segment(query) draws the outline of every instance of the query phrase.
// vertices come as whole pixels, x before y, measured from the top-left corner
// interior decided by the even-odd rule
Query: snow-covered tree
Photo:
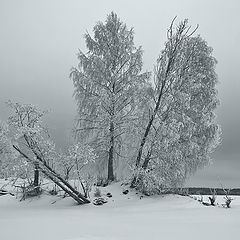
[[[5,170],[7,163],[9,157],[9,162],[11,158],[10,159],[9,154],[11,154],[11,145],[9,143],[7,136],[8,128],[7,124],[0,121],[0,177],[6,177],[7,174]]]
[[[0,177],[8,178],[10,177],[16,179],[20,178],[25,179],[29,179],[30,173],[32,172],[32,168],[28,162],[22,158],[20,156],[12,147],[10,138],[9,137],[9,128],[7,124],[2,122],[0,122]]]
[[[0,152],[1,160],[4,156],[4,155],[10,152],[9,146],[9,142],[7,136],[8,131],[8,127],[7,124],[0,121]]]
[[[7,104],[15,113],[11,116],[10,116],[8,121],[10,129],[12,133],[12,138],[19,147],[25,149],[29,154],[29,149],[31,149],[35,152],[42,155],[48,156],[50,149],[55,147],[50,145],[52,144],[50,142],[46,141],[43,138],[41,133],[45,130],[41,127],[41,120],[45,113],[33,105],[29,104],[24,104],[14,103],[8,100]],[[33,165],[34,165],[34,186],[37,187],[39,186],[39,174],[38,163],[36,160]],[[31,151],[31,156],[33,156],[33,152]]]
[[[192,36],[196,29],[191,32],[186,19],[174,28],[174,20],[167,33],[168,38],[164,49],[157,60],[152,91],[149,91],[151,98],[150,116],[141,139],[135,164],[135,175],[132,185],[139,185],[141,189],[147,190],[153,181],[157,190],[163,187],[174,187],[182,184],[186,177],[196,171],[196,169],[209,163],[210,155],[220,142],[220,128],[216,123],[214,111],[218,104],[216,85],[217,81],[217,77],[215,71],[216,60],[212,55],[212,50],[200,36]]]
[[[41,124],[45,112],[30,104],[26,104],[14,103],[10,101],[8,103],[9,107],[13,110],[13,114],[9,118],[9,128],[8,141],[13,149],[17,152],[20,157],[33,167],[35,168],[34,181],[34,185],[37,190],[39,187],[38,182],[39,175],[39,171],[52,181],[59,187],[80,204],[89,203],[89,200],[86,198],[67,182],[59,173],[54,170],[54,164],[59,155],[56,151],[54,143],[50,139],[48,132]]]
[[[67,181],[72,177],[72,173],[74,166],[74,164],[72,160],[68,154],[61,152],[58,155],[57,161],[55,163],[55,168],[63,175],[65,180]]]
[[[87,145],[84,145],[80,143],[77,143],[76,145],[70,146],[68,151],[69,153],[69,158],[73,165],[73,172],[74,176],[78,179],[82,187],[84,194],[85,197],[88,197],[88,195],[91,185],[89,185],[93,182],[93,174],[91,179],[90,177],[89,179],[89,174],[91,173],[90,169],[91,169],[93,164],[95,163],[96,155],[94,152],[94,149]],[[89,181],[87,180],[91,180],[91,183]]]
[[[86,44],[88,50],[86,54],[79,50],[78,56],[79,62],[78,67],[72,69],[70,77],[73,81],[75,90],[74,92],[78,107],[78,123],[76,129],[78,135],[78,139],[86,139],[91,146],[98,151],[98,156],[103,160],[108,158],[107,168],[108,176],[108,181],[114,180],[114,160],[121,151],[122,141],[122,136],[128,132],[129,123],[135,120],[136,101],[137,97],[151,75],[147,72],[142,74],[142,56],[143,52],[141,47],[136,48],[133,41],[134,35],[133,29],[128,30],[127,26],[112,12],[108,15],[105,23],[101,22],[97,23],[93,30],[94,34],[93,38],[88,32],[85,36]]]
[[[62,153],[61,151],[58,155],[56,163],[55,161],[55,166],[58,171],[64,176],[64,179],[68,181],[70,179],[78,180],[84,193],[84,196],[87,197],[89,196],[89,192],[91,188],[92,185],[96,179],[96,175],[94,170],[95,168],[95,160],[98,156],[94,153],[94,149],[89,146],[90,145],[79,143],[81,142],[77,142],[69,147],[67,153]]]

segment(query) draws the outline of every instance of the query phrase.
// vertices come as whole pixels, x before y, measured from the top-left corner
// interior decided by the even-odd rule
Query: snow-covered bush
[[[101,197],[102,196],[100,188],[97,187],[95,190],[94,195],[94,197]]]
[[[92,148],[87,144],[83,144],[79,142],[69,147],[68,152],[65,163],[63,163],[65,170],[69,170],[69,174],[71,173],[72,178],[77,179],[78,179],[80,183],[85,196],[86,197],[88,197],[90,191],[93,184],[95,180],[94,172],[92,171],[94,168],[95,160],[98,156],[94,153],[94,149]]]
[[[232,198],[227,195],[224,197],[225,205],[228,209],[229,208],[232,207],[230,206],[232,201],[233,201],[233,198]]]
[[[145,194],[150,195],[155,194],[160,192],[162,187],[161,184],[161,179],[158,179],[156,174],[155,176],[151,170],[147,169],[144,169],[140,168],[134,170],[133,176],[136,177],[136,182],[135,187],[136,185],[136,189]]]

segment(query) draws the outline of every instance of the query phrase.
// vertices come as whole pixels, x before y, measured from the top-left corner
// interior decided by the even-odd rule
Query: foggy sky
[[[8,111],[3,103],[9,99],[25,103],[33,103],[45,109],[51,109],[51,114],[47,117],[47,121],[58,146],[62,147],[68,143],[74,117],[76,113],[76,105],[72,97],[73,91],[73,85],[69,78],[70,67],[77,65],[76,53],[80,49],[85,50],[85,43],[83,37],[87,30],[90,34],[97,21],[105,21],[107,15],[112,11],[116,12],[121,19],[129,28],[134,26],[136,46],[142,45],[144,52],[144,70],[152,70],[153,66],[166,38],[166,30],[174,16],[178,16],[177,20],[188,18],[192,26],[200,25],[198,32],[214,49],[214,55],[218,61],[217,70],[220,83],[218,87],[221,104],[217,112],[218,116],[218,122],[222,125],[223,133],[223,142],[214,155],[214,162],[210,167],[200,171],[188,181],[188,185],[218,185],[219,181],[226,185],[240,187],[240,106],[240,71],[239,67],[240,45],[240,4],[238,0],[199,0],[151,1],[123,0],[79,1],[45,0],[37,1],[33,0],[25,1],[0,0],[0,120],[7,120]]]

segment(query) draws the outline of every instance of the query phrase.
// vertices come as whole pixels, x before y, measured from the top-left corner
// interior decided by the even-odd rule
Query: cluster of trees
[[[216,85],[217,81],[215,70],[216,60],[212,55],[212,48],[199,36],[194,36],[196,29],[192,30],[186,19],[175,26],[175,18],[167,31],[167,40],[156,62],[153,73],[147,72],[142,72],[143,63],[142,58],[143,52],[141,47],[135,47],[133,29],[128,30],[125,24],[120,21],[116,14],[110,13],[105,23],[99,22],[93,29],[93,36],[87,33],[85,37],[87,50],[86,54],[81,51],[78,54],[79,63],[77,67],[72,69],[71,76],[75,89],[75,96],[78,106],[78,119],[75,130],[76,136],[79,140],[86,142],[97,152],[98,158],[97,164],[101,173],[106,169],[108,182],[114,180],[119,172],[119,162],[129,166],[132,171],[132,185],[146,191],[154,191],[166,187],[181,185],[189,174],[194,173],[199,168],[209,163],[211,153],[220,142],[220,127],[216,124],[214,111],[218,104]]]
[[[86,203],[90,186],[94,176],[105,179],[105,184],[123,177],[130,177],[131,185],[144,192],[150,194],[158,192],[165,188],[181,186],[188,175],[209,163],[210,155],[220,142],[220,128],[216,121],[214,111],[218,104],[216,85],[217,81],[215,70],[216,60],[212,55],[212,48],[199,36],[194,36],[197,29],[191,30],[187,20],[183,21],[176,25],[174,18],[167,32],[167,40],[157,60],[152,73],[143,71],[143,48],[134,46],[134,30],[129,28],[119,19],[115,13],[111,13],[104,22],[97,23],[93,30],[93,37],[88,32],[85,36],[87,52],[79,51],[78,56],[79,63],[77,67],[72,68],[70,76],[74,85],[74,93],[78,108],[77,120],[74,129],[74,137],[76,144],[69,147],[67,153],[60,153],[56,151],[47,131],[40,122],[45,113],[34,106],[8,102],[14,113],[9,119],[8,125],[0,124],[0,152],[2,160],[2,169],[8,169],[7,173],[11,175],[17,172],[25,175],[34,170],[34,186],[39,187],[39,171],[80,203]],[[68,183],[70,178],[77,178],[83,189],[83,195]]]

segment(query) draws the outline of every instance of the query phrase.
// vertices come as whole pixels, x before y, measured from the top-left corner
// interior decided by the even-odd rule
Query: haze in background
[[[223,144],[213,156],[214,160],[211,166],[200,171],[188,181],[186,185],[199,186],[220,186],[220,181],[224,186],[233,187],[240,187],[240,130],[239,126],[240,118],[239,104],[240,80],[239,62],[240,50],[240,32],[239,21],[240,4],[238,0],[221,1],[217,0],[203,0],[147,1],[128,0],[115,1],[111,0],[93,1],[67,1],[51,0],[33,1],[35,0],[24,1],[0,0],[0,119],[7,120],[8,111],[3,103],[9,99],[25,103],[33,103],[45,109],[51,109],[51,114],[47,117],[47,121],[58,147],[62,148],[69,144],[74,117],[76,113],[76,105],[72,96],[74,87],[69,79],[69,73],[72,66],[76,66],[78,62],[76,56],[78,49],[85,50],[85,43],[83,36],[86,31],[90,33],[97,21],[104,21],[107,15],[112,11],[116,12],[121,19],[129,27],[135,27],[135,43],[142,46],[144,50],[144,69],[151,70],[166,39],[166,31],[173,17],[177,15],[177,21],[188,17],[192,26],[200,25],[198,32],[214,49],[214,56],[218,59],[217,71],[220,83],[218,87],[221,104],[217,112],[219,122],[222,126],[223,132]]]

